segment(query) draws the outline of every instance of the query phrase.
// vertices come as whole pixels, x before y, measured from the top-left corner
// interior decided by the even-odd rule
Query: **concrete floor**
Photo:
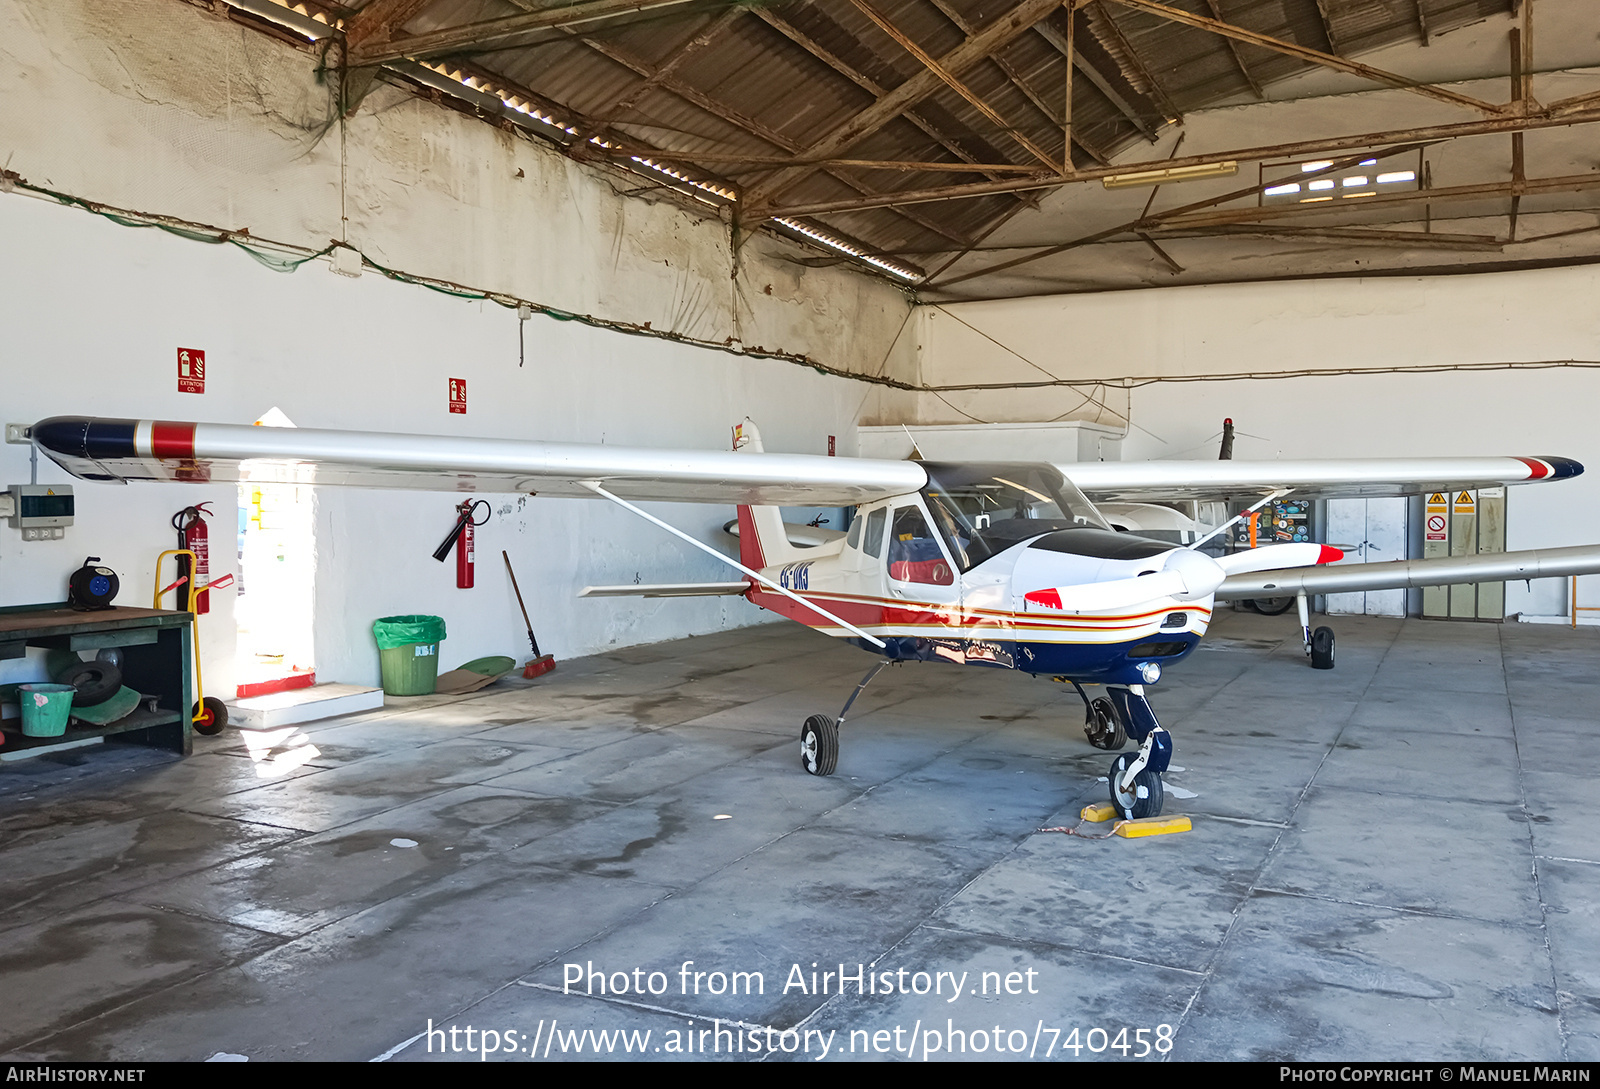
[[[1037,832],[1104,798],[1109,755],[1088,747],[1071,689],[1002,672],[916,664],[881,674],[848,724],[838,775],[818,780],[800,771],[796,735],[805,714],[836,709],[871,659],[790,624],[750,629],[572,661],[539,682],[505,681],[472,697],[393,700],[385,710],[268,736],[199,738],[192,758],[108,745],[0,767],[0,1055],[14,1059],[458,1059],[488,1044],[589,1059],[598,1032],[649,1030],[646,1057],[763,1058],[888,1058],[953,1046],[963,1058],[1099,1058],[1256,1059],[1594,1059],[1600,1056],[1600,852],[1600,755],[1590,743],[1600,699],[1600,632],[1338,617],[1338,669],[1311,671],[1293,638],[1293,619],[1223,613],[1203,647],[1155,688],[1152,702],[1177,741],[1167,812],[1192,815],[1193,832],[1158,839],[1097,841]],[[625,975],[626,994],[562,994],[567,963]],[[896,991],[842,995],[822,973],[871,961]],[[713,995],[720,973],[761,972],[764,994]],[[966,972],[961,995],[899,991]]]

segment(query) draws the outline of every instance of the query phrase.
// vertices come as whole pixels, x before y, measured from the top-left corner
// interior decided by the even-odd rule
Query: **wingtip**
[[[1341,560],[1345,557],[1344,551],[1334,547],[1326,545],[1322,545],[1316,563],[1321,564],[1335,563]]]

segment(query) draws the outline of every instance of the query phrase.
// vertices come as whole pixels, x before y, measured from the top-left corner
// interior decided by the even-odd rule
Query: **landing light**
[[[1144,662],[1139,665],[1138,669],[1144,683],[1149,684],[1155,684],[1159,679],[1161,672],[1159,664],[1155,662]]]

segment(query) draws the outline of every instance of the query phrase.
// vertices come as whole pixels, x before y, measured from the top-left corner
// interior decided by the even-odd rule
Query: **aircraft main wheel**
[[[1252,599],[1250,603],[1255,610],[1262,615],[1273,616],[1280,615],[1286,612],[1296,604],[1296,598],[1292,597]]]
[[[1111,802],[1124,819],[1135,819],[1158,816],[1164,806],[1164,787],[1159,773],[1147,768],[1137,774],[1130,790],[1126,791],[1119,790],[1119,782],[1125,769],[1137,759],[1137,753],[1123,753],[1114,760],[1109,774]]]
[[[227,726],[228,716],[226,704],[219,698],[208,696],[194,708],[193,731],[202,735],[211,736],[219,733]]]
[[[1108,699],[1100,696],[1091,702],[1085,730],[1091,745],[1104,750],[1113,751],[1121,749],[1125,745],[1127,738],[1125,730],[1115,713],[1114,707]]]
[[[801,732],[801,751],[802,765],[809,774],[820,776],[832,775],[836,769],[839,750],[839,731],[837,721],[832,717],[818,714],[806,719]]]
[[[1334,653],[1335,638],[1333,630],[1329,627],[1323,626],[1313,631],[1311,647],[1311,663],[1314,669],[1333,669],[1335,664]]]

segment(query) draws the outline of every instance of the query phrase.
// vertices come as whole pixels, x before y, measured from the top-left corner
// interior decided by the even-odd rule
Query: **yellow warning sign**
[[[1444,506],[1447,502],[1445,494],[1436,492],[1430,495],[1427,501],[1428,505],[1433,506]]]
[[[1475,505],[1472,496],[1465,491],[1461,491],[1454,501],[1454,506],[1459,509],[1466,508],[1470,509]]]

